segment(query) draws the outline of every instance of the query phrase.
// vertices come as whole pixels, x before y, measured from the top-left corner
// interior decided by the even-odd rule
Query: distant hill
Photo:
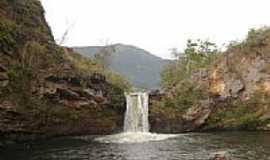
[[[168,64],[170,60],[165,60],[150,53],[144,50],[134,46],[121,44],[114,44],[114,45],[109,46],[113,48],[113,52],[110,57],[109,64],[109,68],[121,74],[127,78],[135,87],[148,89],[159,88],[160,82],[160,73],[164,65]],[[105,47],[101,46],[92,46],[88,47],[73,47],[74,51],[86,56],[93,57],[101,51]]]

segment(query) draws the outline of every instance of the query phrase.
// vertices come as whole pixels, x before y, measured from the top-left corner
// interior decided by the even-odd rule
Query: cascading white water
[[[175,137],[178,135],[164,134],[160,134],[150,133],[149,131],[148,110],[148,101],[149,97],[148,93],[142,92],[133,92],[135,93],[124,94],[126,95],[127,105],[124,122],[124,132],[118,134],[105,136],[96,138],[95,140],[99,142],[106,143],[139,143],[151,141],[157,141],[164,140],[170,138]]]
[[[148,93],[138,92],[134,93],[126,94],[127,106],[125,115],[124,128],[124,132],[149,132],[148,112]]]

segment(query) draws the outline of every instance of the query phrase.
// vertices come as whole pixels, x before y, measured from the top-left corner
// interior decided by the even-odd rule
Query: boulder
[[[204,101],[199,105],[197,105],[192,107],[188,109],[186,113],[182,116],[184,121],[186,124],[186,130],[190,131],[198,128],[202,126],[206,121],[210,115],[211,111],[210,104],[208,101]]]

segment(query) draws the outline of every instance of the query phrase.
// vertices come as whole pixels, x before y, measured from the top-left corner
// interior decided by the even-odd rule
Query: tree
[[[161,75],[162,75],[162,84],[165,88],[174,86],[177,83],[184,79],[189,77],[196,69],[200,68],[204,68],[206,67],[215,59],[219,52],[216,45],[213,43],[206,40],[207,41],[204,41],[199,39],[195,41],[189,40],[188,41],[184,52],[180,52],[176,49],[175,48],[171,50],[172,55],[176,58],[175,62],[170,64],[169,65],[165,67]]]

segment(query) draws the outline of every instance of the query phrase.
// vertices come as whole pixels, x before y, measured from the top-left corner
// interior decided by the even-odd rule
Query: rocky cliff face
[[[153,104],[150,109],[151,121],[154,131],[169,132],[181,132],[199,130],[209,130],[213,129],[218,130],[269,130],[270,123],[269,108],[270,101],[269,97],[270,91],[270,75],[269,73],[270,59],[269,55],[270,43],[269,39],[270,35],[270,31],[267,27],[256,31],[251,31],[245,41],[234,44],[213,63],[208,68],[200,69],[196,72],[188,79],[182,81],[177,84],[172,89],[166,90],[166,94],[158,101],[153,99]],[[162,107],[165,109],[160,109]]]
[[[228,49],[224,56],[213,65],[209,72],[209,92],[215,104],[207,122],[205,128],[239,129],[260,130],[269,130],[269,109],[270,79],[269,69],[270,59],[269,55],[270,43],[269,39],[270,35],[270,31],[267,27],[259,30],[250,32],[248,38],[243,42],[235,45]]]
[[[80,68],[80,61],[76,60],[77,55],[68,49],[64,49],[56,45],[44,17],[44,10],[38,0],[1,0],[0,3],[0,133],[3,137],[13,134],[32,134],[44,136],[57,135],[86,134],[102,134],[114,132],[121,129],[125,102],[123,91],[120,87],[109,82],[106,77],[96,70],[91,70],[87,71]],[[93,67],[91,60],[85,60],[84,62]]]

